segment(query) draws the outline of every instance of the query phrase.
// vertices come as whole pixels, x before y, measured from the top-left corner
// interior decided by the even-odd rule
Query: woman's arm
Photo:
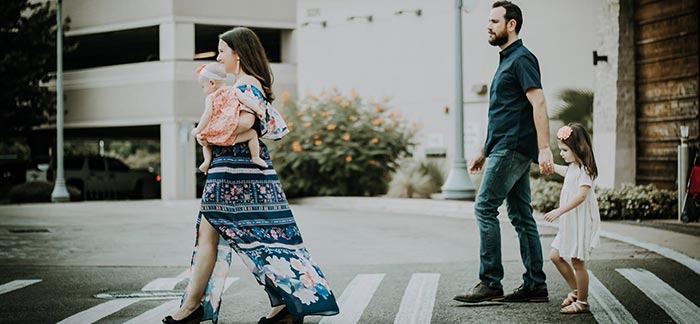
[[[252,128],[255,122],[256,117],[252,113],[245,111],[241,110],[239,116],[239,122],[235,130],[234,129],[234,134],[240,134]]]
[[[591,187],[587,185],[578,186],[578,190],[574,198],[564,205],[556,209],[551,211],[544,215],[544,219],[549,222],[551,222],[555,220],[565,213],[575,208],[583,202],[588,194]]]

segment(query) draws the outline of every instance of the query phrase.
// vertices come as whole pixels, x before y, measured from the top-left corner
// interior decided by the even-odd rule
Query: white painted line
[[[123,299],[116,299],[103,303],[81,312],[67,318],[57,323],[58,324],[86,324],[93,323],[118,311],[142,299],[137,298],[127,298]]]
[[[158,278],[145,285],[142,289],[142,291],[152,291],[169,290],[173,290],[178,283],[186,279],[187,278]]]
[[[676,322],[680,324],[695,324],[700,323],[700,309],[691,301],[686,298],[649,271],[642,269],[615,269],[620,273],[658,305]]]
[[[379,285],[386,274],[358,274],[347,286],[338,300],[339,307],[341,311],[339,315],[331,317],[324,317],[318,324],[353,324],[357,323]]]
[[[155,323],[160,323],[163,318],[168,315],[172,314],[177,311],[180,305],[180,299],[169,301],[149,310],[134,318],[124,323],[125,324],[132,324]]]
[[[411,278],[403,296],[398,313],[393,324],[430,324],[431,321],[440,274],[436,273],[414,273]]]
[[[685,266],[700,275],[700,261],[682,253],[676,251],[669,248],[663,247],[656,244],[640,241],[630,237],[607,231],[600,231],[600,236],[606,238],[611,239],[632,245],[639,247],[658,254],[667,258],[675,261]],[[559,225],[543,221],[536,221],[538,226],[558,228]]]
[[[601,324],[636,324],[637,322],[634,318],[609,290],[605,287],[591,271],[588,271],[589,277],[589,301],[592,313],[597,322]]]
[[[19,289],[23,288],[28,286],[42,281],[43,280],[36,279],[33,279],[29,280],[16,280],[0,285],[0,295]]]
[[[605,231],[601,231],[601,236],[616,240],[640,247],[673,260],[685,266],[700,275],[700,261],[692,258],[686,255],[671,249],[657,245],[652,243],[642,242],[635,239],[624,236],[618,234]]]
[[[180,299],[179,299],[166,302],[156,307],[151,309],[132,319],[125,323],[126,324],[158,323],[165,317],[172,314],[177,311],[180,305]],[[230,286],[230,285],[239,279],[238,277],[228,277],[225,282],[224,287],[224,293]]]

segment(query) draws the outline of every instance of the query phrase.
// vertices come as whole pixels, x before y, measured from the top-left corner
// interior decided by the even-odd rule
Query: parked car
[[[67,185],[80,189],[82,198],[86,200],[103,199],[144,198],[160,198],[160,175],[150,170],[132,169],[121,161],[115,158],[90,155],[91,156],[67,156],[64,160],[64,177]],[[49,167],[47,178],[52,181],[55,176],[55,160]],[[33,172],[37,170],[28,170],[27,175]],[[41,164],[36,169],[42,169]]]

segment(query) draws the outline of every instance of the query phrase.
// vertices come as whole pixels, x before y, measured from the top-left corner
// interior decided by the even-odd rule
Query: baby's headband
[[[226,78],[218,75],[206,69],[207,64],[203,64],[194,71],[197,75],[205,77],[214,80],[225,80]]]

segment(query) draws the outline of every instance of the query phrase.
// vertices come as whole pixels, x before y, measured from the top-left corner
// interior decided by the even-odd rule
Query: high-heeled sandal
[[[175,320],[172,316],[168,315],[161,321],[166,324],[193,324],[200,323],[202,318],[204,315],[204,310],[201,305],[186,317],[180,320]]]
[[[285,307],[271,318],[261,317],[257,324],[303,324],[304,319],[303,317],[299,318],[295,318],[291,315],[286,307]]]

